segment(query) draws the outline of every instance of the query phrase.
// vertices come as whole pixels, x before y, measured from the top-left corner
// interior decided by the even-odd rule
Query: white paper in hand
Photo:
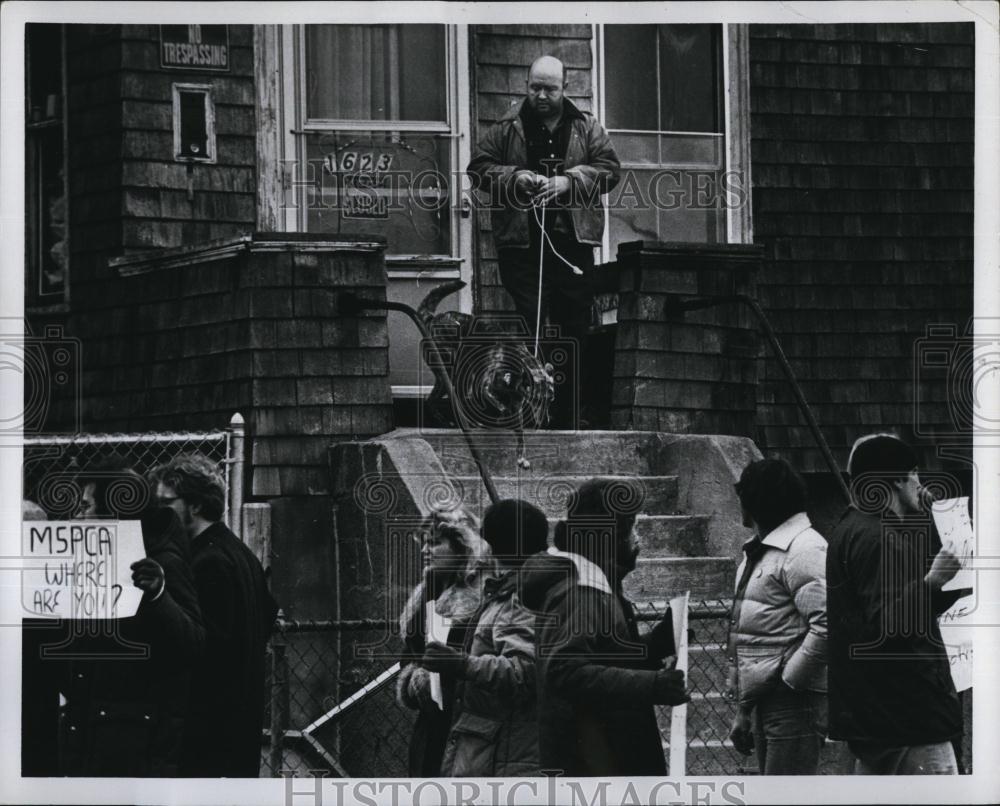
[[[437,613],[434,608],[435,602],[431,601],[426,604],[425,617],[425,632],[427,641],[446,644],[451,623],[449,619]],[[444,707],[443,694],[439,672],[429,672],[429,679],[432,699],[441,711]]]
[[[934,502],[932,506],[932,515],[942,543],[942,547],[952,553],[959,561],[961,569],[954,578],[943,585],[942,590],[951,590],[974,587],[974,573],[969,566],[974,552],[974,534],[968,511],[968,497],[953,498]]]

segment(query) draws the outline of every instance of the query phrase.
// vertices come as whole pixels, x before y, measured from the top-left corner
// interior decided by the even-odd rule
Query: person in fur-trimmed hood
[[[474,516],[462,510],[435,512],[429,519],[422,537],[423,576],[404,606],[399,622],[404,643],[403,665],[396,684],[397,700],[406,707],[419,711],[409,747],[408,773],[412,777],[439,777],[452,715],[457,677],[448,670],[440,675],[443,704],[442,709],[432,700],[431,673],[419,663],[427,648],[426,621],[427,603],[432,602],[436,614],[450,623],[446,645],[458,649],[464,647],[469,631],[473,629],[483,598],[485,580],[495,575],[495,564],[488,545],[480,536],[478,524]]]

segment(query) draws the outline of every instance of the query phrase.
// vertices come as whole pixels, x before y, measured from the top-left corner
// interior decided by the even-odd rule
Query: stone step
[[[570,468],[580,475],[654,475],[659,472],[655,466],[660,435],[653,432],[595,431],[531,431],[524,434],[525,455],[532,465],[527,473],[536,476],[564,473]],[[453,476],[473,475],[478,472],[462,432],[457,429],[414,429],[395,429],[381,439],[425,439],[434,450],[446,471]],[[498,477],[518,474],[516,435],[511,431],[477,431],[474,437],[490,472]]]
[[[624,579],[624,592],[633,601],[640,602],[668,598],[689,591],[693,599],[709,599],[730,596],[733,588],[736,568],[734,560],[723,557],[679,557],[644,559],[640,556],[636,569]]]
[[[704,556],[707,551],[707,534],[708,518],[704,516],[690,515],[657,515],[638,515],[635,524],[635,532],[640,545],[640,558],[645,559],[677,557],[695,557]]]
[[[644,514],[665,515],[674,513],[677,501],[677,478],[673,476],[644,476],[612,475],[590,476],[563,473],[533,474],[527,472],[516,475],[492,476],[500,498],[520,498],[531,502],[551,518],[561,518],[565,515],[567,503],[572,493],[589,480],[599,478],[620,484],[620,496],[634,509],[635,505]],[[489,502],[481,476],[475,475],[454,476],[450,479],[457,495],[464,505],[480,516]]]
[[[674,515],[638,515],[635,522],[635,530],[640,546],[640,559],[657,559],[705,557],[707,545],[707,518],[700,516]],[[549,530],[550,538],[554,537],[555,524],[561,519],[549,517]]]

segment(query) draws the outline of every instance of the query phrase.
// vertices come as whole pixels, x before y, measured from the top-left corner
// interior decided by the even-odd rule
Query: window
[[[450,203],[458,126],[452,96],[453,45],[449,26],[428,24],[310,25],[301,28],[302,70],[300,81],[302,115],[299,146],[302,162],[297,179],[302,192],[298,201],[304,208],[298,224],[307,231],[340,234],[380,232],[386,236],[390,255],[457,256],[459,247],[454,212]]]
[[[30,23],[26,27],[26,268],[26,304],[34,307],[65,303],[68,288],[69,257],[64,94],[64,41],[62,25]]]
[[[216,159],[215,126],[214,106],[209,85],[186,84],[174,84],[172,88],[173,98],[173,117],[174,157],[176,161],[214,163]]]
[[[609,196],[608,259],[613,259],[619,243],[637,240],[714,242],[727,241],[726,112],[724,85],[723,26],[708,24],[643,24],[635,25],[605,25],[599,35],[603,82],[603,117],[622,163],[622,182]]]

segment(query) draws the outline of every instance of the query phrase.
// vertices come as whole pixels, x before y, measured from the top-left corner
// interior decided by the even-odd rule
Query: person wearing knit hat
[[[959,570],[954,556],[943,549],[926,506],[928,495],[920,483],[917,452],[893,434],[875,434],[860,438],[852,448],[848,464],[854,501],[832,532],[827,553],[828,677],[830,737],[847,741],[855,760],[855,774],[955,774],[959,770],[953,744],[963,736],[962,712],[936,618],[968,590],[942,591],[942,587]]]
[[[482,538],[490,545],[499,573],[484,580],[482,602],[472,621],[473,629],[466,631],[462,647],[428,642],[421,664],[424,668],[455,679],[455,687],[450,728],[440,768],[441,777],[505,777],[540,775],[536,699],[534,615],[522,604],[517,593],[518,572],[527,558],[547,548],[548,524],[545,514],[525,500],[505,499],[489,505],[483,517]]]

